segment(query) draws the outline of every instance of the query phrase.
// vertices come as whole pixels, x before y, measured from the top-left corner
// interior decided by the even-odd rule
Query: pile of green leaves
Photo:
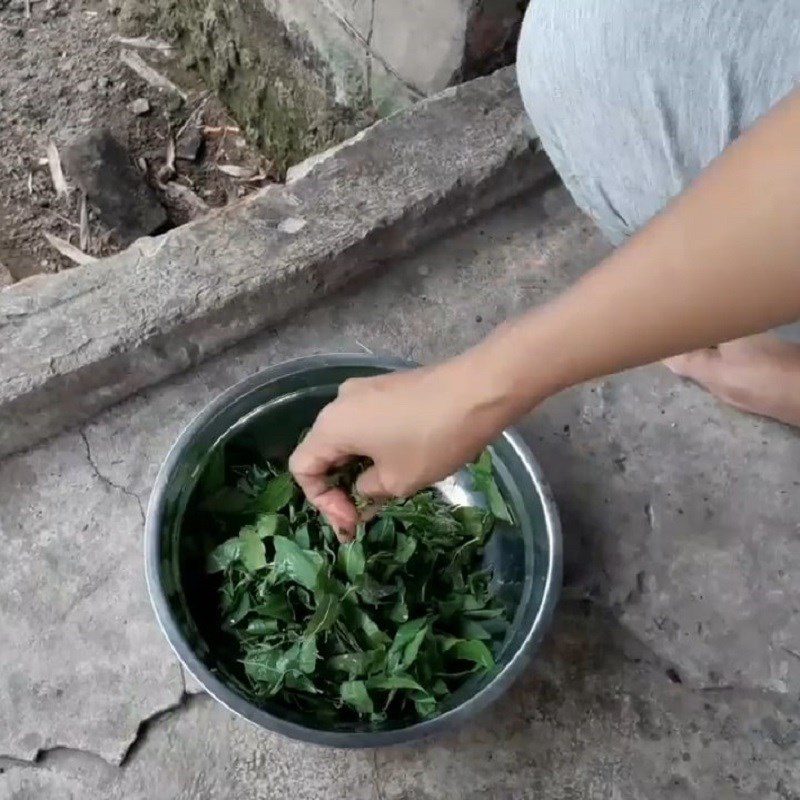
[[[207,557],[207,572],[218,581],[220,624],[231,641],[237,664],[228,676],[248,698],[261,703],[271,698],[328,720],[411,720],[436,716],[443,700],[473,674],[493,670],[495,653],[507,630],[509,611],[490,591],[491,575],[481,568],[483,549],[497,519],[512,520],[495,481],[488,452],[471,469],[476,489],[486,496],[487,508],[453,507],[431,490],[387,505],[375,519],[359,527],[355,542],[340,545],[332,529],[305,499],[290,474],[269,464],[226,471],[222,452],[215,454],[203,478],[204,506],[226,538]]]

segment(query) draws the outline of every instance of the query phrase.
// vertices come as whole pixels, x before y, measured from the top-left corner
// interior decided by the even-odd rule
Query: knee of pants
[[[615,0],[584,2],[584,14],[577,9],[578,3],[570,0],[534,0],[526,15],[519,43],[517,67],[520,90],[526,110],[545,149],[566,186],[581,209],[593,219],[612,243],[619,244],[632,234],[641,221],[623,175],[614,176],[615,162],[624,156],[624,142],[631,140],[631,132],[623,129],[625,120],[635,119],[639,111],[625,106],[630,101],[623,92],[614,92],[612,86],[620,82],[618,58],[612,51],[614,12],[609,6],[620,4]],[[636,156],[628,152],[628,159]]]
[[[738,0],[728,3],[711,0],[680,3],[671,0],[532,0],[524,21],[518,52],[518,72],[523,101],[546,150],[578,203],[594,217],[613,241],[625,237],[643,225],[691,182],[730,143],[800,82],[800,22],[796,0]]]
[[[742,28],[722,5],[711,23],[691,25],[712,7],[706,2],[686,6],[665,0],[534,0],[525,17],[518,52],[518,76],[523,102],[541,141],[576,202],[594,218],[610,240],[618,244],[655,215],[722,151],[741,123],[740,105],[759,99],[745,76],[757,71],[741,55]]]

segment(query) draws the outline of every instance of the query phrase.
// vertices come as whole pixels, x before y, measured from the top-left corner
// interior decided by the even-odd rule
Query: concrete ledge
[[[526,132],[512,68],[450,90],[376,124],[351,144],[324,157],[288,186],[273,186],[238,204],[157,238],[139,240],[127,251],[93,265],[22,282],[0,292],[0,456],[23,449],[172,374],[185,369],[262,328],[275,323],[358,276],[381,268],[382,263],[530,188],[552,170],[545,156],[533,146]]]

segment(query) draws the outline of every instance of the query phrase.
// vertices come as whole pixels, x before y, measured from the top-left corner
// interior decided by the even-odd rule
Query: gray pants
[[[682,191],[722,150],[800,82],[800,0],[531,0],[523,25],[518,54],[518,78],[524,104],[550,158],[578,205],[591,216],[613,244],[621,244]],[[800,341],[800,323],[781,329],[781,335]]]

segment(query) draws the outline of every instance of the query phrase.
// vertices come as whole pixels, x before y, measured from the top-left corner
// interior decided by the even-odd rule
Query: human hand
[[[309,500],[322,512],[344,541],[352,538],[359,519],[355,505],[344,489],[330,486],[328,478],[330,472],[355,457],[367,457],[374,463],[358,477],[355,489],[359,495],[378,500],[409,495],[451,474],[478,454],[508,423],[514,407],[500,381],[484,380],[475,371],[479,366],[472,357],[463,356],[440,365],[345,382],[340,388],[338,398],[322,410],[311,430],[290,458],[289,467]]]

